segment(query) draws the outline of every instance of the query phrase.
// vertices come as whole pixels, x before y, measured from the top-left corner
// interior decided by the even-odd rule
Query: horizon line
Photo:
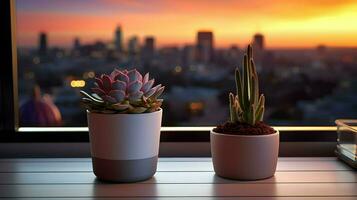
[[[323,46],[328,49],[342,49],[340,48],[347,49],[357,49],[357,46],[339,46],[320,44],[316,44],[318,45],[311,46],[307,46],[303,47],[299,46],[272,46],[266,47],[263,49],[270,50],[296,50],[311,49],[315,49],[321,46]],[[197,46],[194,44],[190,44],[185,43],[181,44],[174,45],[174,44],[163,45],[159,45],[156,47],[157,49],[175,47],[182,48],[185,46]],[[253,43],[248,43],[245,45],[240,45],[234,44],[227,46],[217,46],[213,48],[218,49],[228,49],[234,46],[238,47],[240,49],[244,49],[248,44],[252,44]],[[48,48],[57,48],[72,49],[74,45],[48,45]],[[30,48],[35,49],[39,47],[35,45],[34,45],[17,45],[17,48]],[[87,44],[93,44],[96,42],[91,42],[93,43],[84,43]],[[103,42],[106,43],[108,42]]]

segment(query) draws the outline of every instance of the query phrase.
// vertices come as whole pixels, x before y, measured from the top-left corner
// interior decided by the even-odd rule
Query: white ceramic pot
[[[89,129],[93,169],[94,173],[99,179],[120,182],[134,182],[148,179],[152,177],[156,171],[159,147],[161,122],[162,118],[162,108],[161,110],[152,113],[134,114],[104,114],[87,112],[88,125]]]
[[[265,135],[234,135],[217,133],[212,130],[210,136],[212,158],[213,160],[214,169],[217,175],[225,178],[243,180],[254,180],[267,178],[272,176],[275,174],[279,149],[279,133],[277,130],[275,134]]]

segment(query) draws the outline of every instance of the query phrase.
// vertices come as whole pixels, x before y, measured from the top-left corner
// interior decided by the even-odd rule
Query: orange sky
[[[159,46],[177,44],[194,43],[197,30],[213,30],[216,46],[225,47],[232,44],[243,45],[249,43],[253,34],[257,32],[263,33],[266,37],[267,48],[292,47],[314,47],[319,44],[324,44],[330,46],[340,46],[357,47],[357,0],[241,0],[237,1],[229,0],[197,0],[193,1],[185,0],[178,1],[158,0],[147,1],[141,0],[64,0],[60,1],[40,0],[17,0],[17,36],[19,46],[29,46],[36,45],[39,31],[48,32],[50,45],[70,46],[74,37],[79,36],[82,42],[91,42],[99,39],[107,41],[112,40],[114,30],[117,24],[122,24],[124,40],[133,35],[138,35],[141,39],[146,35],[152,35],[156,37]]]

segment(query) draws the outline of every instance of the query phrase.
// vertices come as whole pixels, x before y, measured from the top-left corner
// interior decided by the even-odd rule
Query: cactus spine
[[[263,94],[259,94],[259,86],[258,77],[253,58],[253,54],[251,45],[248,45],[247,51],[244,55],[243,62],[243,68],[241,73],[238,67],[235,71],[236,92],[236,96],[232,93],[229,94],[230,121],[233,123],[246,123],[251,125],[255,125],[258,122],[263,120],[264,110],[265,98]]]

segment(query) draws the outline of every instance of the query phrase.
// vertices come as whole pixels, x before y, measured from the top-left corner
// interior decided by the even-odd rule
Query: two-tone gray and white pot
[[[156,172],[158,156],[162,115],[162,108],[161,110],[152,113],[132,114],[104,114],[87,112],[88,125],[89,129],[93,169],[95,175],[102,180],[120,182],[135,182],[145,180],[151,178]]]
[[[241,180],[255,180],[268,178],[274,175],[276,170],[279,148],[279,133],[277,130],[275,134],[265,135],[236,135],[216,133],[212,130],[210,135],[211,151],[214,169],[217,175],[225,178]]]

